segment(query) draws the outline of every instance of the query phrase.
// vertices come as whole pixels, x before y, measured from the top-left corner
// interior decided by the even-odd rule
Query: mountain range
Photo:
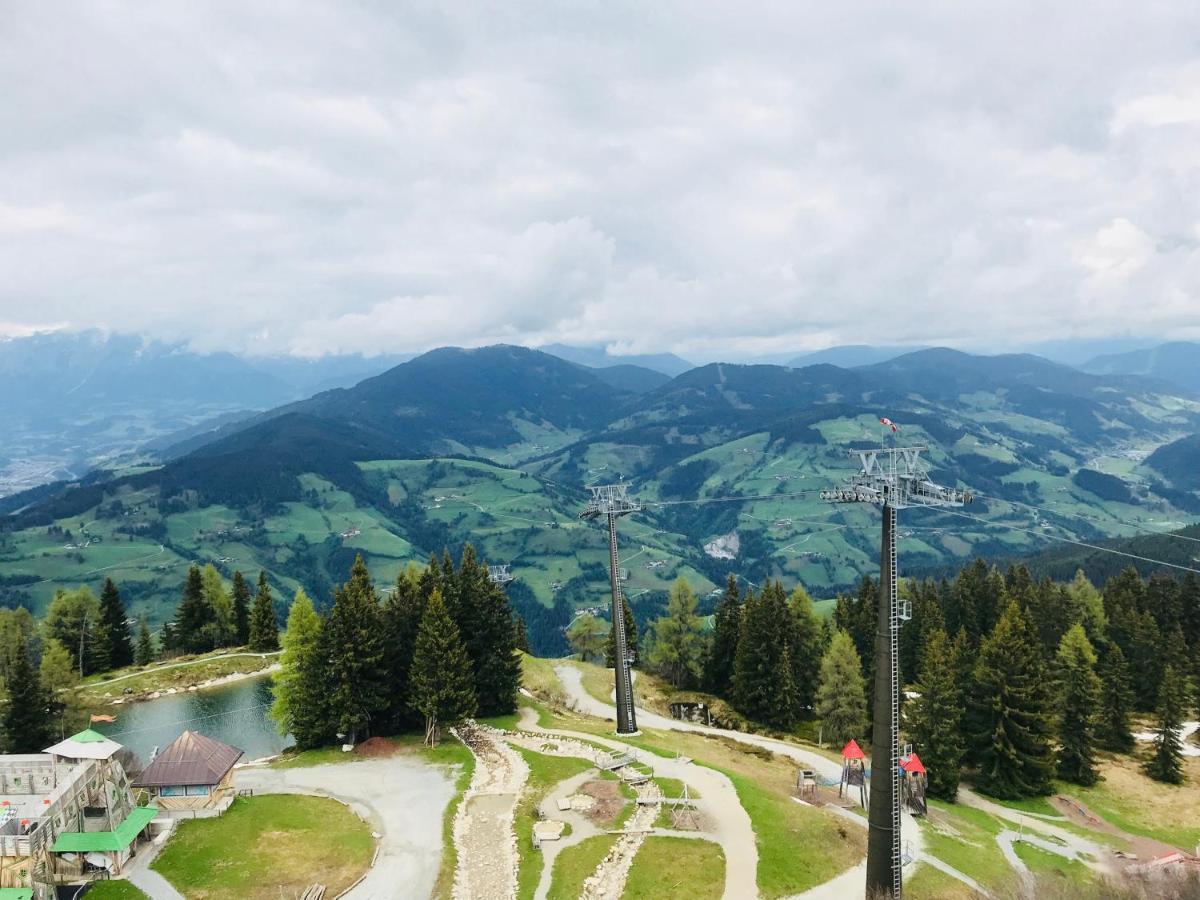
[[[11,496],[0,504],[9,517],[0,536],[0,604],[42,608],[56,589],[110,575],[120,582],[133,610],[161,623],[175,606],[184,567],[209,560],[225,572],[265,570],[284,598],[301,585],[323,601],[360,552],[382,586],[410,562],[472,540],[488,560],[513,565],[512,598],[547,650],[576,607],[594,605],[605,595],[607,555],[603,531],[577,518],[591,484],[624,481],[644,509],[622,521],[623,558],[635,609],[660,605],[673,578],[684,576],[701,591],[713,591],[732,570],[756,583],[770,576],[802,581],[819,597],[848,586],[877,565],[877,516],[871,509],[823,503],[818,491],[855,472],[849,452],[897,440],[924,446],[934,479],[971,488],[978,499],[969,509],[944,513],[915,510],[901,514],[901,549],[907,568],[929,568],[976,553],[996,557],[1035,552],[1057,537],[1091,540],[1182,526],[1200,513],[1200,487],[1195,481],[1200,396],[1154,376],[1090,374],[1031,355],[976,356],[945,349],[926,349],[860,367],[708,364],[653,385],[621,386],[599,370],[518,346],[434,350],[347,387],[337,387],[257,414],[230,416],[218,429],[195,429],[138,466],[102,470]],[[883,415],[901,424],[896,438],[878,424]]]

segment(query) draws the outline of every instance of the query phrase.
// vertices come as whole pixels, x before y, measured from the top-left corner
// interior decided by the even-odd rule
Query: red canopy
[[[926,770],[917,754],[913,752],[901,762],[901,767],[905,771],[911,774],[925,774]]]
[[[852,759],[864,759],[865,755],[854,739],[851,739],[844,747],[842,751],[843,758]]]

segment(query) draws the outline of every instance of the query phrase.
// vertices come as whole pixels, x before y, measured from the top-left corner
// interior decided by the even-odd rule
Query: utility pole
[[[899,677],[898,639],[901,623],[911,618],[910,603],[900,601],[897,588],[896,511],[911,506],[936,507],[959,507],[971,501],[971,493],[932,483],[919,456],[927,447],[911,446],[849,451],[850,457],[858,456],[862,469],[842,487],[820,493],[823,500],[838,503],[869,503],[882,507],[880,594],[875,646],[876,671],[873,716],[872,770],[868,816],[869,823],[866,894],[900,900],[902,893],[902,866],[899,723],[901,686]]]
[[[641,510],[639,506],[628,498],[626,484],[590,486],[592,497],[579,518],[590,520],[605,517],[607,521],[610,561],[611,618],[615,644],[614,670],[618,734],[629,735],[638,733],[634,706],[630,668],[631,656],[627,646],[623,598],[622,598],[617,536],[617,521],[619,517]]]

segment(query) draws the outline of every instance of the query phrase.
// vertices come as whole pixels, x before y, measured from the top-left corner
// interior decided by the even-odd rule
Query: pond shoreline
[[[271,676],[281,671],[281,664],[274,663],[264,668],[248,672],[234,672],[182,687],[174,687],[162,690],[146,691],[120,696],[107,700],[108,705],[121,706],[157,700],[162,698],[224,686],[246,680]]]

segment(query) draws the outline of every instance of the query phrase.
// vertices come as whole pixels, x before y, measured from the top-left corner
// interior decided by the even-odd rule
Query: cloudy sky
[[[8,0],[0,13],[0,333],[93,326],[248,352],[410,351],[438,344],[605,342],[619,351],[775,353],[846,343],[938,343],[996,349],[1054,337],[1200,336],[1200,10],[1195,0],[1116,2],[698,3],[694,2],[324,3],[72,3]]]

